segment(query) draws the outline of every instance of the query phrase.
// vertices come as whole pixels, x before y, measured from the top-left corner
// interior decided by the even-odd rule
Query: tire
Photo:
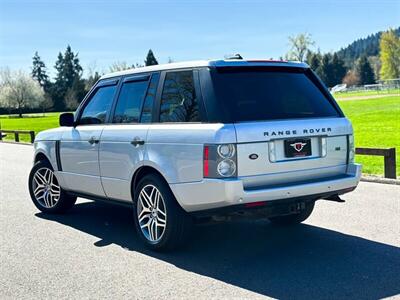
[[[75,203],[77,198],[73,196],[68,195],[59,185],[53,169],[50,163],[45,160],[36,162],[30,171],[28,185],[31,198],[35,206],[42,212],[52,214],[58,214],[63,213],[70,209]]]
[[[313,211],[315,205],[315,201],[310,202],[306,203],[305,209],[301,210],[299,213],[287,215],[279,216],[272,217],[268,218],[271,223],[278,225],[295,225],[300,223],[304,221],[310,216]]]
[[[135,191],[135,196],[133,210],[135,225],[138,235],[145,245],[152,250],[161,251],[176,249],[187,239],[192,225],[192,219],[180,206],[177,202],[168,185],[161,177],[155,174],[150,174],[142,178],[139,182]]]

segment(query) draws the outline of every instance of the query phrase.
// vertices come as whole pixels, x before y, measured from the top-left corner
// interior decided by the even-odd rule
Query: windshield
[[[217,101],[220,105],[231,122],[256,121],[280,119],[314,118],[325,117],[338,117],[339,113],[329,100],[302,69],[295,70],[287,68],[287,70],[281,70],[255,69],[225,68],[212,71],[212,79]]]

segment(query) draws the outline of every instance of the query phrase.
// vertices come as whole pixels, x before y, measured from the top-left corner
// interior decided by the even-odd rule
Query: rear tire
[[[77,198],[73,196],[68,195],[60,186],[50,163],[45,160],[37,162],[32,168],[29,177],[29,183],[28,181],[30,196],[35,206],[42,212],[52,214],[58,214],[63,213],[70,209],[75,203]]]
[[[142,178],[139,182],[136,189],[133,209],[135,226],[139,236],[146,246],[151,249],[156,251],[171,250],[180,246],[187,238],[192,225],[192,219],[180,206],[177,202],[168,185],[161,177],[155,174],[151,174]]]
[[[306,203],[305,209],[301,210],[299,213],[287,215],[279,216],[272,217],[268,218],[271,223],[278,225],[295,225],[300,223],[304,221],[310,216],[313,211],[315,205],[315,201],[314,201]]]

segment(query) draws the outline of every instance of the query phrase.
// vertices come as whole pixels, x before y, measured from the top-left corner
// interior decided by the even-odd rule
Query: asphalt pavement
[[[156,299],[246,299],[251,298],[306,299],[375,299],[400,296],[400,186],[362,182],[355,191],[344,196],[346,203],[318,201],[313,214],[304,224],[291,228],[281,228],[273,226],[267,221],[239,221],[197,226],[183,249],[170,253],[157,253],[144,249],[134,231],[131,209],[96,203],[81,199],[70,212],[64,215],[46,215],[38,211],[31,202],[27,187],[27,178],[32,162],[32,146],[0,143],[0,299],[88,299],[111,298],[118,299],[133,298]]]

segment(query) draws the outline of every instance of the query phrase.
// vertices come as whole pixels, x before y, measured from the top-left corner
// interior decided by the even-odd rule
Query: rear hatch
[[[238,176],[243,179],[245,187],[250,189],[262,186],[275,186],[285,184],[311,181],[342,176],[346,173],[348,135],[353,133],[350,122],[346,119],[333,99],[309,68],[281,67],[241,67],[239,68],[218,68],[212,72],[214,91],[226,119],[233,123],[236,129],[237,141]]]

